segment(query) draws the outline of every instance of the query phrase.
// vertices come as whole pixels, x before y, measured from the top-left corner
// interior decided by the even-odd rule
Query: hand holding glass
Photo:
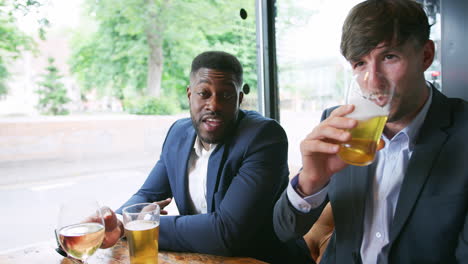
[[[159,233],[160,211],[160,207],[154,203],[141,203],[126,207],[123,210],[123,215],[125,234],[127,238],[130,252],[130,264],[139,264],[143,263],[148,264],[158,264],[158,243]]]
[[[79,200],[66,202],[60,206],[57,232],[58,238],[62,248],[66,251],[69,256],[81,260],[84,264],[90,256],[93,255],[100,246],[104,238],[104,221],[102,215],[101,209],[96,201],[84,201],[81,199]]]
[[[358,120],[358,126],[350,130],[352,138],[349,142],[342,144],[338,154],[340,158],[348,164],[360,166],[366,166],[374,161],[378,144],[390,111],[395,87],[394,83],[382,74],[365,72],[354,76],[347,91],[346,98],[346,104],[353,104],[355,107],[354,111],[346,116],[346,117]]]

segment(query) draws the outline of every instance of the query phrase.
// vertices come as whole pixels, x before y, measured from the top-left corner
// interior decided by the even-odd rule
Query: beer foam
[[[361,97],[352,97],[354,98],[350,98],[348,104],[353,104],[355,107],[354,111],[347,115],[346,116],[346,117],[358,120],[366,120],[374,117],[381,116],[387,116],[389,113],[389,106],[380,107],[371,101],[363,98]]]
[[[133,231],[141,231],[151,229],[156,227],[160,224],[154,221],[140,220],[135,220],[137,221],[132,221],[126,224],[125,225],[125,229]]]

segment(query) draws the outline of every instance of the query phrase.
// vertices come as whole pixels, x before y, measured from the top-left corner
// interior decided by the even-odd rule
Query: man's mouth
[[[221,118],[217,117],[206,117],[208,118],[203,118],[202,121],[204,124],[205,129],[210,132],[218,129],[222,126],[224,122]]]

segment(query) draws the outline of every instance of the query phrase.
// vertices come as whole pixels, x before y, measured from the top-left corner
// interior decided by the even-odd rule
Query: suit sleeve
[[[460,234],[458,244],[456,249],[456,253],[457,263],[464,264],[468,264],[468,212],[466,213],[464,225]]]
[[[271,220],[274,203],[287,182],[288,169],[287,162],[287,140],[284,130],[275,122],[270,122],[257,133],[252,133],[244,130],[241,143],[243,155],[238,169],[226,191],[214,193],[214,198],[219,206],[212,212],[205,214],[178,216],[161,216],[159,244],[160,248],[168,250],[195,252],[229,256],[239,254],[240,248],[251,242],[265,223],[271,225]]]
[[[294,208],[294,207],[288,199],[287,190],[285,190],[275,205],[273,219],[274,229],[276,234],[280,240],[285,241],[301,237],[307,233],[318,218],[328,201],[328,198],[318,207],[307,213],[301,212]],[[321,117],[321,121],[327,118],[336,107],[334,107],[324,111]]]
[[[306,234],[319,217],[324,208],[328,201],[327,199],[318,207],[314,209],[307,213],[303,213],[294,208],[294,207],[290,202],[287,195],[287,191],[285,190],[280,198],[277,202],[274,209],[273,223],[275,232],[280,240],[286,241],[299,238]]]
[[[163,153],[161,154],[159,159],[155,165],[146,179],[144,183],[136,193],[115,212],[122,215],[122,209],[127,206],[139,203],[160,201],[170,197],[172,197],[172,195],[167,173],[165,162]],[[164,141],[162,152],[167,151],[165,147],[167,139],[168,138],[173,126],[169,130],[165,142]]]

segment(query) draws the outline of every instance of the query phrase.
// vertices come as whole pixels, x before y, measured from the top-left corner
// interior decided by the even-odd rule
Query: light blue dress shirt
[[[369,167],[369,175],[373,176],[371,182],[371,188],[372,192],[369,192],[366,202],[364,221],[364,233],[360,251],[363,264],[387,264],[389,233],[389,229],[392,222],[405,172],[413,151],[416,139],[430,106],[432,99],[432,89],[428,87],[429,93],[429,97],[422,109],[408,126],[399,132],[390,140],[382,134],[382,138],[385,142],[385,147],[378,152],[376,159]],[[288,185],[287,192],[288,198],[293,206],[300,211],[306,213],[322,204],[326,197],[328,190],[328,185],[322,189],[319,193],[303,198],[294,190],[297,185],[297,176]]]

